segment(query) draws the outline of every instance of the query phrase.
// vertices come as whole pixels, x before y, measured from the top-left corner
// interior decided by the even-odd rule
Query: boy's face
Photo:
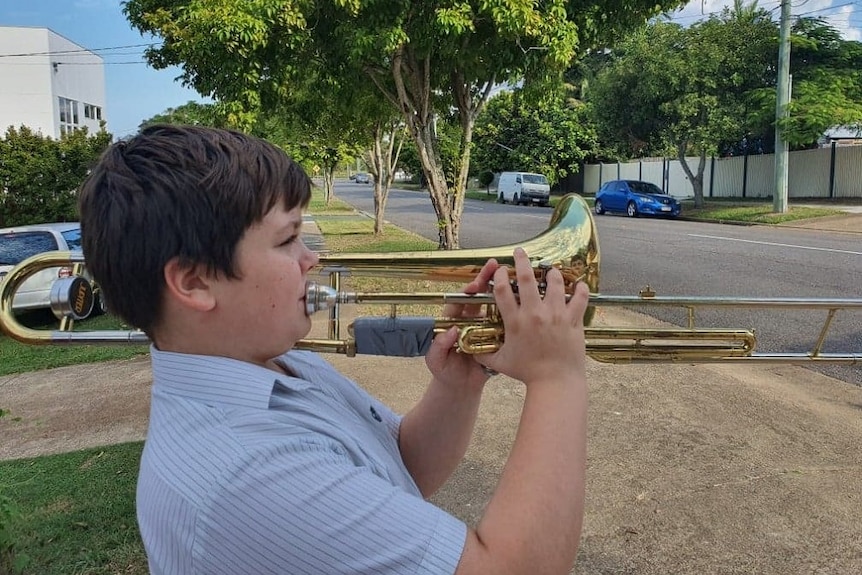
[[[236,337],[231,339],[229,356],[266,366],[271,359],[285,352],[310,331],[311,320],[306,314],[305,300],[307,272],[319,262],[317,254],[306,247],[301,238],[302,210],[298,207],[286,212],[278,203],[262,220],[248,228],[236,248],[235,263],[239,279],[222,279],[217,282],[217,305],[221,310],[225,324]]]

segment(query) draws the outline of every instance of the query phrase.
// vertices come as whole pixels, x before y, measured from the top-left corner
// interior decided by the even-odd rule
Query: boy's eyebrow
[[[302,225],[302,218],[295,218],[285,223],[281,228],[281,230],[286,231],[294,232],[300,229]]]

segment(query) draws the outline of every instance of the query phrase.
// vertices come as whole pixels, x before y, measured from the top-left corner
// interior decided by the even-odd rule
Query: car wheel
[[[506,202],[504,196],[504,195],[501,191],[498,196],[498,203],[503,204],[507,203]]]
[[[635,217],[639,214],[638,213],[636,205],[633,201],[630,201],[627,206],[626,212],[628,216],[629,217]]]
[[[601,215],[605,213],[605,209],[604,209],[602,201],[597,199],[598,200],[595,200],[594,210],[596,214]]]

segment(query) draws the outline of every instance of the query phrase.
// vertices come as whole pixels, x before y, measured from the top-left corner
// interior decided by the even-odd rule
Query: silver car
[[[58,250],[65,251],[81,251],[81,235],[79,223],[74,222],[25,225],[0,229],[0,280],[16,265],[27,258],[45,252]],[[16,292],[12,306],[14,311],[23,311],[50,308],[50,294],[53,283],[58,279],[71,276],[72,268],[64,266],[42,270],[27,279]],[[93,309],[104,312],[103,303],[98,297]]]

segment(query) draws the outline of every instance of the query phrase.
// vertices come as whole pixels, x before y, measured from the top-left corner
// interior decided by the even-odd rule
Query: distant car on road
[[[81,235],[79,223],[74,222],[25,225],[0,229],[0,280],[15,266],[25,259],[38,254],[50,251],[81,251]],[[15,293],[12,308],[14,312],[51,308],[50,295],[52,286],[57,279],[70,277],[73,269],[69,266],[42,269],[26,280]],[[97,294],[94,309],[100,312],[104,311],[104,304]]]
[[[602,185],[595,195],[594,213],[601,215],[607,212],[617,212],[624,213],[630,217],[635,217],[641,215],[650,215],[672,217],[676,217],[680,214],[681,206],[677,199],[661,190],[658,186],[652,183],[638,180],[611,180]]]
[[[550,186],[548,180],[543,174],[524,172],[501,172],[498,183],[498,203],[505,203],[510,202],[517,205],[522,204],[527,205],[534,203],[544,206],[548,206],[550,201]]]
[[[369,174],[363,172],[359,172],[355,174],[354,179],[355,182],[361,184],[369,184],[371,180]]]

